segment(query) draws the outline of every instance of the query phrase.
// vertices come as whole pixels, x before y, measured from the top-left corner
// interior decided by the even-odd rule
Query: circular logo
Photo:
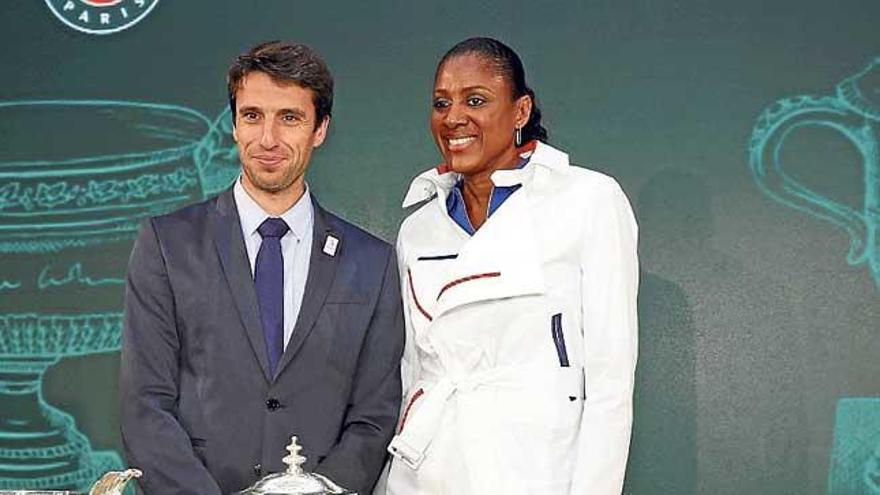
[[[121,31],[130,27],[146,17],[160,0],[45,0],[50,9],[58,19],[70,27],[84,33],[100,35],[109,34]]]

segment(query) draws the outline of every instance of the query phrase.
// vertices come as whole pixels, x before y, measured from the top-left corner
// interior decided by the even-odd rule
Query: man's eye
[[[246,112],[242,114],[242,118],[247,121],[254,121],[258,119],[258,114],[254,112]]]
[[[439,100],[434,100],[432,106],[436,109],[441,109],[449,107],[450,104],[448,100],[438,99]]]
[[[485,103],[485,99],[484,99],[480,97],[469,97],[466,101],[467,105],[473,107],[475,107],[480,106]]]

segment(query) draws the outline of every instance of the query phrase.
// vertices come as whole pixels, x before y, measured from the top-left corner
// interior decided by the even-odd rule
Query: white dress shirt
[[[290,339],[301,307],[310,261],[313,235],[314,211],[307,186],[304,193],[296,203],[278,217],[287,223],[289,230],[281,239],[284,272],[283,281],[283,328],[285,349]],[[233,191],[253,278],[257,254],[262,242],[262,238],[257,230],[264,220],[271,216],[249,195],[242,185],[240,176],[234,186]]]

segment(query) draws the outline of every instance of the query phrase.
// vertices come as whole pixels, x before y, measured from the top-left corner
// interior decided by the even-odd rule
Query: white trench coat
[[[399,430],[388,449],[393,455],[386,492],[395,495],[575,494],[608,495],[621,493],[631,431],[634,374],[637,351],[637,227],[627,199],[612,177],[569,165],[567,154],[539,142],[525,168],[496,171],[491,178],[496,186],[521,185],[471,237],[448,216],[445,201],[458,175],[430,170],[415,178],[405,199],[404,207],[433,198],[404,221],[397,241],[407,335],[403,364],[404,400]]]

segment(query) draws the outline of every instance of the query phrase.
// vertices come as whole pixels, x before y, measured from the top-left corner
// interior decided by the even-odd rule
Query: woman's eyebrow
[[[489,92],[493,91],[490,88],[482,85],[475,85],[471,86],[468,86],[461,89],[464,91],[471,91],[480,90]]]
[[[477,90],[480,90],[488,92],[492,92],[491,88],[481,85],[473,85],[461,88],[460,87],[460,91],[465,92],[469,92]],[[439,94],[445,94],[451,92],[451,90],[444,88],[439,88],[434,90],[434,94],[435,96]]]

